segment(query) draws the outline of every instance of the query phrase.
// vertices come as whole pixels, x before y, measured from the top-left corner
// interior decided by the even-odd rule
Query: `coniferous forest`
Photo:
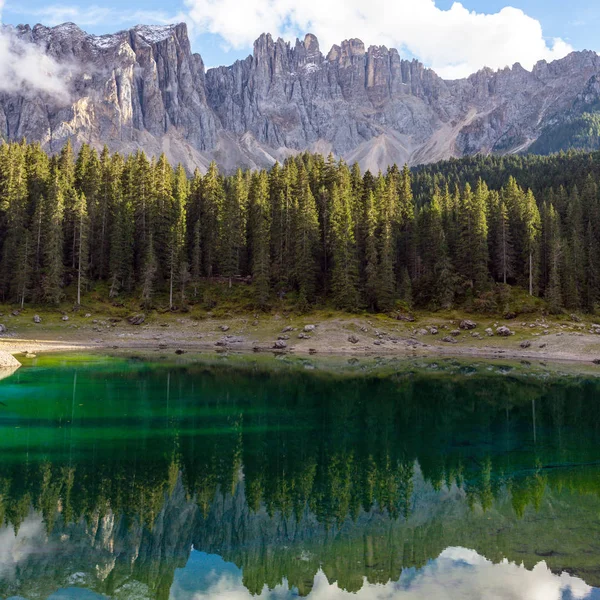
[[[178,309],[201,300],[210,281],[229,286],[251,284],[253,307],[267,309],[278,299],[289,299],[301,310],[325,304],[343,310],[389,311],[399,307],[413,306],[433,310],[458,306],[484,310],[505,310],[507,296],[517,289],[526,295],[543,299],[549,311],[595,311],[600,302],[600,153],[565,153],[548,156],[469,157],[414,169],[392,167],[385,173],[361,173],[359,167],[305,152],[265,171],[240,171],[225,175],[212,163],[205,175],[195,172],[190,178],[181,166],[171,166],[163,155],[156,161],[141,153],[125,157],[83,145],[77,156],[68,143],[58,155],[49,156],[37,145],[24,142],[0,145],[0,301],[24,305],[68,301],[80,306],[89,290],[99,290],[108,298],[136,298],[144,308],[160,305]]]

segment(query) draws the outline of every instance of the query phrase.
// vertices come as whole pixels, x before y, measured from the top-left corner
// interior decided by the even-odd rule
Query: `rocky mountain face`
[[[67,138],[128,153],[141,148],[154,155],[165,152],[172,161],[203,170],[212,159],[227,171],[240,167],[267,167],[291,154],[305,150],[332,153],[375,171],[394,163],[418,164],[476,153],[512,153],[526,150],[542,133],[592,97],[597,98],[600,57],[594,52],[577,52],[552,63],[540,62],[530,72],[518,65],[495,72],[487,68],[463,80],[445,81],[416,61],[402,60],[397,50],[375,45],[368,48],[358,39],[346,40],[323,55],[317,39],[310,34],[293,45],[264,34],[255,42],[253,55],[228,67],[205,70],[201,56],[192,53],[185,25],[158,27],[139,26],[110,36],[90,36],[71,23],[52,28],[19,26],[10,34],[36,45],[69,69],[68,102],[23,89],[19,94],[0,94],[0,134],[6,139],[39,140],[50,152],[60,149]]]

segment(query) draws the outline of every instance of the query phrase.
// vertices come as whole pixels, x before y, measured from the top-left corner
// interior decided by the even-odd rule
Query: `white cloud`
[[[0,0],[0,92],[25,94],[42,92],[60,102],[66,102],[69,98],[67,87],[67,80],[70,75],[70,68],[66,65],[62,65],[46,54],[40,48],[17,37],[12,29],[2,27],[2,11],[4,7],[4,0]]]
[[[315,575],[313,587],[306,600],[421,600],[425,598],[451,600],[484,599],[489,600],[560,600],[568,598],[575,600],[589,599],[594,590],[580,579],[564,573],[560,576],[552,573],[543,561],[530,571],[521,566],[505,561],[499,564],[495,564],[471,550],[463,548],[448,548],[436,559],[420,570],[409,569],[403,573],[399,581],[385,584],[371,584],[365,580],[361,589],[355,593],[346,592],[335,583],[330,583],[322,570]],[[253,597],[243,585],[241,572],[234,573],[229,569],[215,570],[195,589],[184,584],[185,569],[176,572],[171,594],[172,600],[206,600],[219,598],[231,600],[289,600],[298,597],[285,581],[270,591],[265,587],[260,595]]]
[[[220,35],[228,45],[238,49],[250,46],[256,37],[265,31],[289,40],[310,31],[319,38],[323,50],[327,51],[332,45],[350,37],[360,38],[367,44],[381,44],[398,49],[417,57],[444,77],[465,76],[485,66],[500,68],[519,62],[528,70],[540,59],[552,60],[564,56],[573,49],[562,38],[548,41],[544,38],[540,22],[528,16],[520,9],[506,7],[494,14],[484,14],[470,11],[457,1],[447,10],[438,9],[434,0],[372,0],[366,4],[361,0],[232,0],[184,0],[189,8],[190,19],[201,30]]]

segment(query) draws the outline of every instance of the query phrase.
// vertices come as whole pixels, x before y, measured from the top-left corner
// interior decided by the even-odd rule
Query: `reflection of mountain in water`
[[[25,519],[16,538],[10,527],[0,532],[2,597],[18,594],[27,597],[46,597],[57,589],[77,584],[102,594],[126,597],[135,591],[137,597],[168,598],[176,572],[189,562],[191,548],[218,555],[241,568],[243,586],[252,594],[260,594],[265,586],[276,591],[285,582],[304,596],[311,592],[318,571],[341,589],[352,592],[364,588],[365,582],[384,584],[411,576],[450,546],[465,545],[499,564],[505,556],[531,570],[542,561],[557,574],[564,570],[596,586],[600,579],[594,549],[600,534],[600,525],[593,519],[600,509],[600,501],[594,497],[582,498],[570,492],[549,492],[537,510],[528,510],[521,519],[516,516],[508,493],[501,494],[486,513],[478,505],[470,509],[463,490],[454,486],[437,491],[415,469],[413,511],[408,519],[391,519],[386,512],[375,508],[327,528],[308,509],[299,520],[294,516],[285,517],[278,511],[270,517],[263,505],[256,512],[248,507],[243,481],[237,487],[234,495],[217,493],[206,517],[197,503],[187,498],[180,479],[151,527],[140,525],[139,521],[109,513],[66,526],[60,517],[49,536],[40,513],[33,513]]]
[[[487,377],[460,378],[421,376],[392,380],[319,378],[293,374],[271,378],[216,369],[199,373],[181,370],[128,373],[118,384],[104,373],[98,386],[94,373],[78,372],[78,393],[102,395],[101,414],[90,412],[72,420],[73,373],[52,372],[57,401],[52,414],[37,412],[27,401],[27,376],[20,375],[19,391],[23,413],[10,402],[11,420],[36,438],[36,459],[15,444],[11,455],[0,467],[0,539],[0,596],[46,597],[59,588],[75,584],[118,597],[168,598],[177,569],[188,564],[191,548],[219,556],[243,569],[243,584],[251,594],[283,583],[308,595],[319,570],[342,590],[355,591],[367,583],[405,582],[448,547],[469,547],[497,564],[505,558],[532,569],[542,560],[556,573],[564,571],[599,586],[600,480],[595,462],[600,420],[595,407],[596,383],[554,382]],[[101,427],[136,432],[132,437],[103,444]],[[163,389],[169,384],[168,404],[151,390]],[[145,407],[132,426],[131,415],[140,404]]]

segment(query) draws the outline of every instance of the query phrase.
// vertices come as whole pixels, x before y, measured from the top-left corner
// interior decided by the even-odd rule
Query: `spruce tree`
[[[524,247],[527,263],[526,270],[528,275],[529,293],[532,297],[535,291],[536,285],[539,245],[541,223],[539,210],[537,206],[532,191],[528,190],[524,201],[522,215],[525,233]]]
[[[378,224],[379,239],[378,250],[379,258],[377,282],[377,304],[378,310],[383,311],[392,310],[396,296],[396,283],[395,266],[396,248],[394,234],[394,195],[389,190],[389,185],[382,178],[376,188],[377,194],[377,203],[379,207]]]
[[[219,245],[219,225],[223,208],[224,194],[223,183],[218,171],[216,163],[212,162],[202,181],[200,220],[203,267],[205,275],[210,278],[216,273],[217,269]]]
[[[245,244],[246,222],[246,215],[248,199],[248,190],[246,180],[241,170],[238,169],[235,176],[226,190],[224,197],[223,209],[220,223],[219,242],[221,261],[221,272],[229,281],[229,287],[232,288],[232,278],[240,274],[242,251]]]
[[[364,272],[363,291],[365,303],[370,310],[375,310],[377,303],[378,281],[378,243],[376,235],[377,229],[377,217],[375,207],[375,200],[373,192],[370,188],[366,194],[366,198],[364,210],[364,223],[365,229],[364,244],[365,248],[364,255],[364,261],[365,265]]]
[[[333,299],[338,308],[349,310],[357,310],[359,301],[357,285],[358,273],[354,228],[351,207],[351,188],[347,186],[340,188],[335,182],[332,191],[332,212],[331,216],[332,226],[332,284],[331,289]]]
[[[267,308],[270,292],[270,224],[268,178],[266,172],[262,171],[253,175],[250,183],[249,204],[251,213],[250,217],[252,226],[252,274],[257,303],[260,308]]]
[[[202,198],[202,176],[197,168],[190,184],[190,196],[188,204],[187,217],[188,246],[189,250],[190,274],[191,281],[194,289],[194,296],[197,296],[200,279],[202,272],[202,244],[201,233],[202,229],[201,222]]]
[[[42,285],[44,298],[48,303],[58,304],[64,295],[62,290],[64,269],[63,260],[63,240],[64,194],[63,190],[64,182],[59,169],[58,161],[54,158],[51,170],[49,187],[45,205],[42,239],[43,265],[43,274]]]
[[[142,306],[147,309],[151,307],[155,289],[156,276],[158,268],[154,247],[153,237],[150,233],[146,249],[146,253],[142,275]]]
[[[169,208],[167,249],[168,253],[169,285],[169,305],[172,310],[174,306],[173,298],[175,286],[178,280],[182,286],[181,298],[185,296],[185,285],[187,269],[185,258],[186,220],[185,214],[189,193],[188,181],[183,167],[179,165],[176,170],[172,187],[171,204]]]
[[[75,202],[73,213],[75,217],[75,238],[74,255],[76,262],[77,294],[77,298],[76,302],[77,306],[81,306],[81,294],[82,288],[86,285],[87,280],[89,253],[89,240],[87,202],[84,192],[82,192],[77,194],[76,203]]]
[[[548,211],[549,243],[549,276],[548,285],[546,291],[546,298],[550,306],[551,311],[558,313],[562,304],[561,281],[562,246],[559,216],[551,204]]]
[[[315,299],[316,288],[318,272],[319,224],[315,200],[309,185],[308,175],[303,165],[299,165],[298,174],[295,188],[294,229],[295,244],[294,249],[294,277],[298,291],[300,307],[304,308]]]
[[[459,215],[458,261],[457,266],[468,286],[476,294],[481,292],[487,287],[488,277],[488,253],[486,205],[489,192],[485,183],[480,179],[474,194],[469,184],[466,185],[461,197]]]
[[[135,171],[133,161],[128,160],[127,164],[122,173],[122,183],[120,199],[116,206],[110,248],[110,288],[109,297],[113,298],[117,296],[121,290],[131,291],[134,279],[135,214],[134,209]]]

